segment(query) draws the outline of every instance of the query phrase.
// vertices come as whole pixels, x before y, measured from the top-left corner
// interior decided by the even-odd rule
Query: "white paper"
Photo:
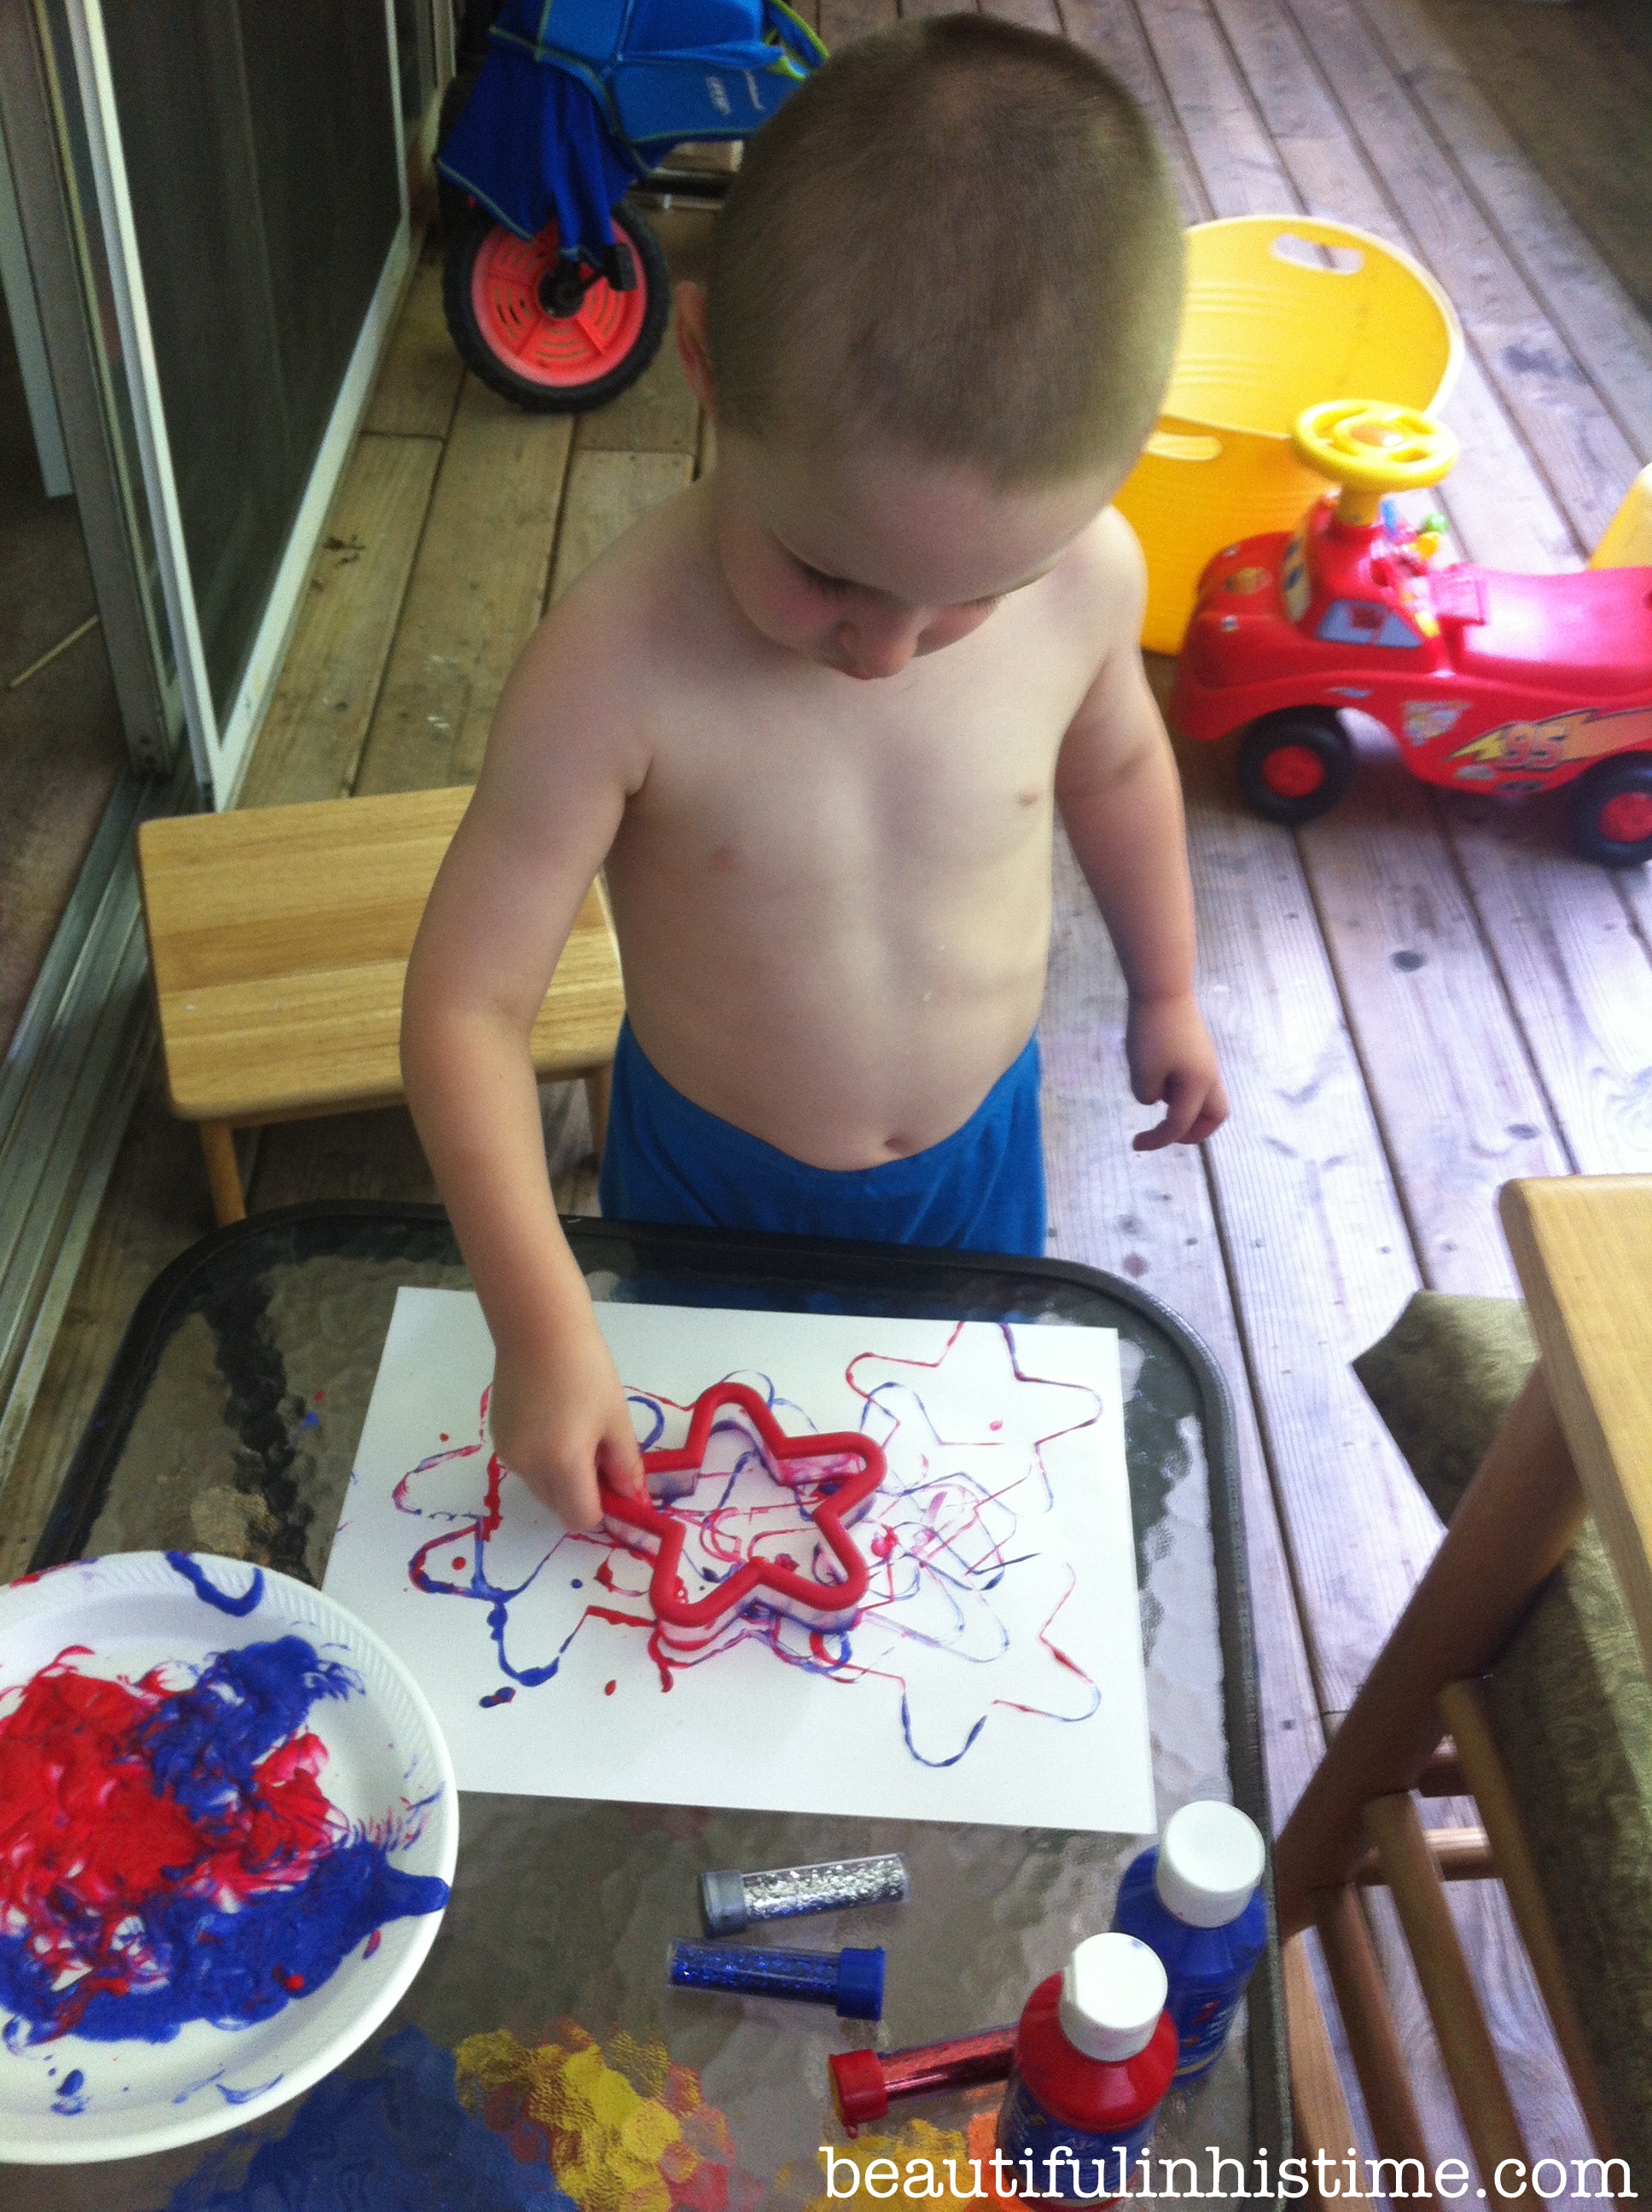
[[[862,1430],[884,1450],[887,1476],[853,1532],[874,1571],[865,1605],[850,1630],[819,1634],[766,1608],[750,1612],[693,1663],[661,1662],[647,1597],[653,1563],[605,1534],[570,1534],[515,1476],[495,1470],[490,1515],[484,1405],[494,1353],[479,1305],[469,1293],[400,1290],[324,1587],[379,1632],[413,1671],[441,1719],[461,1789],[1145,1833],[1156,1825],[1115,1334],[1108,1330],[598,1304],[595,1312],[629,1390],[640,1441],[678,1445],[700,1391],[730,1376],[756,1387],[787,1433]],[[714,1440],[707,1474],[679,1506],[689,1521],[682,1571],[688,1595],[703,1595],[750,1547],[787,1543],[802,1569],[817,1558],[805,1492],[780,1488],[738,1436]]]

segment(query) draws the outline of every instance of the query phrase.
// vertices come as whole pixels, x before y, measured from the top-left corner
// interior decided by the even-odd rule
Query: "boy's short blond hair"
[[[867,440],[978,468],[1006,489],[1112,470],[1121,480],[1151,428],[1170,368],[1180,313],[1183,259],[1181,219],[1165,161],[1145,117],[1108,70],[1065,40],[979,15],[908,21],[857,41],[803,86],[752,141],[716,227],[708,289],[709,348],[722,426],[818,451]]]

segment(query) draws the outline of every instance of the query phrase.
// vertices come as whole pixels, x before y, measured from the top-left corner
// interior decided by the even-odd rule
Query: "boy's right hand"
[[[563,1334],[556,1345],[531,1358],[497,1353],[489,1418],[493,1444],[501,1459],[572,1529],[594,1529],[601,1522],[598,1479],[615,1489],[639,1493],[644,1487],[643,1470],[625,1394],[610,1354],[593,1319]]]

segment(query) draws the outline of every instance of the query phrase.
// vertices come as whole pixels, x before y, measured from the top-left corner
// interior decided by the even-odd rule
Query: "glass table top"
[[[453,1897],[429,1960],[393,2016],[336,2078],[263,2120],[186,2150],[109,2165],[15,2168],[0,2184],[3,2201],[99,2212],[284,2212],[395,2202],[398,2160],[411,2177],[410,2203],[699,2212],[824,2203],[818,2148],[849,2148],[828,2095],[828,2054],[872,2044],[887,2051],[1005,2023],[1078,1940],[1108,1925],[1118,1881],[1140,1839],[1090,1833],[465,1794]],[[64,1480],[33,1565],[150,1547],[216,1551],[320,1583],[398,1285],[470,1286],[440,1210],[361,1204],[288,1208],[212,1234],[163,1273],[141,1304]],[[571,1220],[564,1225],[595,1298],[1117,1328],[1158,1818],[1193,1798],[1230,1796],[1268,1833],[1231,1425],[1220,1376],[1176,1318],[1127,1282],[1072,1265]],[[668,1989],[665,1958],[671,1937],[698,1933],[697,1875],[707,1868],[767,1868],[890,1850],[904,1851],[912,1874],[909,1901],[772,1928],[768,1939],[818,1948],[879,1943],[889,1954],[889,1996],[881,2025],[840,2021],[824,2008]],[[1208,2160],[1290,2150],[1278,1954],[1271,1949],[1217,2069],[1163,2107],[1153,2154]],[[861,2136],[856,2154],[964,2158],[967,2124],[995,2110],[1000,2090],[987,2086],[897,2106]]]

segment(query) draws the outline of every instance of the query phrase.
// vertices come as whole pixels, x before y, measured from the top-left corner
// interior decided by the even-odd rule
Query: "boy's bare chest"
[[[799,684],[737,687],[726,697],[695,684],[684,690],[657,744],[646,788],[629,811],[624,842],[671,839],[681,863],[758,878],[793,869],[812,877],[876,868],[902,873],[986,865],[1047,838],[1056,756],[1089,680],[1076,654],[1041,669],[1019,653],[986,655],[956,647],[915,662],[899,676],[868,684],[811,667]]]

